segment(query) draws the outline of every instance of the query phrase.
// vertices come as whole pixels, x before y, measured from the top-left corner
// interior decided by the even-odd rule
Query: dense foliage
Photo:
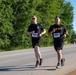
[[[65,25],[66,26],[67,26],[69,33],[68,38],[67,36],[66,41],[69,42],[72,37],[73,25],[72,26],[73,18],[73,9],[72,5],[68,2],[65,2],[65,0],[0,0],[0,49],[5,50],[11,50],[16,48],[20,49],[18,48],[29,48],[31,47],[31,43],[30,38],[27,34],[27,29],[31,22],[31,16],[35,14],[35,16],[36,14],[38,18],[38,22],[44,25],[45,28],[48,32],[48,28],[50,27],[50,25],[54,24],[54,20],[55,16],[59,15],[61,18],[61,23]],[[43,39],[42,37],[43,41],[42,46],[48,46],[52,45],[52,43],[53,41],[51,36],[48,36],[47,32],[44,36],[43,34]]]

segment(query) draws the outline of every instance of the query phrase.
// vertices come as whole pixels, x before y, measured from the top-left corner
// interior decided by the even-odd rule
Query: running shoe
[[[57,63],[56,69],[57,67],[59,69],[61,65],[59,64],[61,63]]]
[[[37,67],[39,65],[39,61],[36,61],[36,63],[35,67]]]
[[[43,62],[43,60],[41,58],[40,61],[39,65],[41,66]]]
[[[65,58],[62,58],[61,61],[61,66],[64,66]]]

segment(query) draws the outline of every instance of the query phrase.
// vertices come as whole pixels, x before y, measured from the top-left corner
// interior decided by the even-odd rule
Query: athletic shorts
[[[62,50],[63,48],[64,43],[64,39],[57,39],[55,40],[54,41],[54,47],[56,51],[58,50]]]
[[[32,47],[34,48],[36,46],[40,46],[41,42],[41,38],[32,38]]]

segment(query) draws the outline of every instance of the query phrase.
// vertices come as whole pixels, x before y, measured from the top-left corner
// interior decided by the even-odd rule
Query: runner
[[[32,41],[32,45],[34,49],[36,59],[36,63],[35,67],[37,67],[39,64],[41,66],[43,61],[41,53],[39,48],[40,48],[41,39],[42,35],[46,33],[46,31],[42,25],[38,23],[37,22],[37,18],[34,14],[34,16],[32,16],[32,22],[33,22],[28,28],[28,34],[31,35]]]
[[[58,58],[58,62],[56,68],[61,68],[59,67],[64,65],[64,63],[65,59],[63,58],[62,57],[62,51],[64,43],[64,39],[66,36],[66,34],[68,34],[67,28],[63,25],[60,24],[60,17],[58,15],[55,19],[55,24],[51,26],[50,27],[48,31],[49,36],[51,34],[52,34],[54,39],[54,47],[57,53]]]

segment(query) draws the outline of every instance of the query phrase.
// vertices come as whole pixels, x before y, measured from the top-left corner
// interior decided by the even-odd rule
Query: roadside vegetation
[[[72,25],[73,20],[73,16],[74,16],[73,12],[73,8],[71,4],[69,3],[71,2],[67,2],[64,0],[0,0],[0,51],[7,51],[20,49],[24,49],[31,48],[31,42],[30,38],[27,34],[27,29],[31,22],[31,17],[32,15],[36,15],[38,18],[38,22],[42,24],[42,26],[43,24],[45,28],[47,31],[49,27],[54,24],[54,20],[55,16],[59,15],[61,18],[61,23],[67,27],[68,29],[69,35],[68,33],[66,40],[65,38],[65,42],[66,44],[71,43],[76,43],[76,34],[73,30],[73,23]],[[50,38],[46,32],[45,36],[44,34],[42,40],[42,45],[40,46],[44,47],[51,46],[53,42],[51,35]]]

